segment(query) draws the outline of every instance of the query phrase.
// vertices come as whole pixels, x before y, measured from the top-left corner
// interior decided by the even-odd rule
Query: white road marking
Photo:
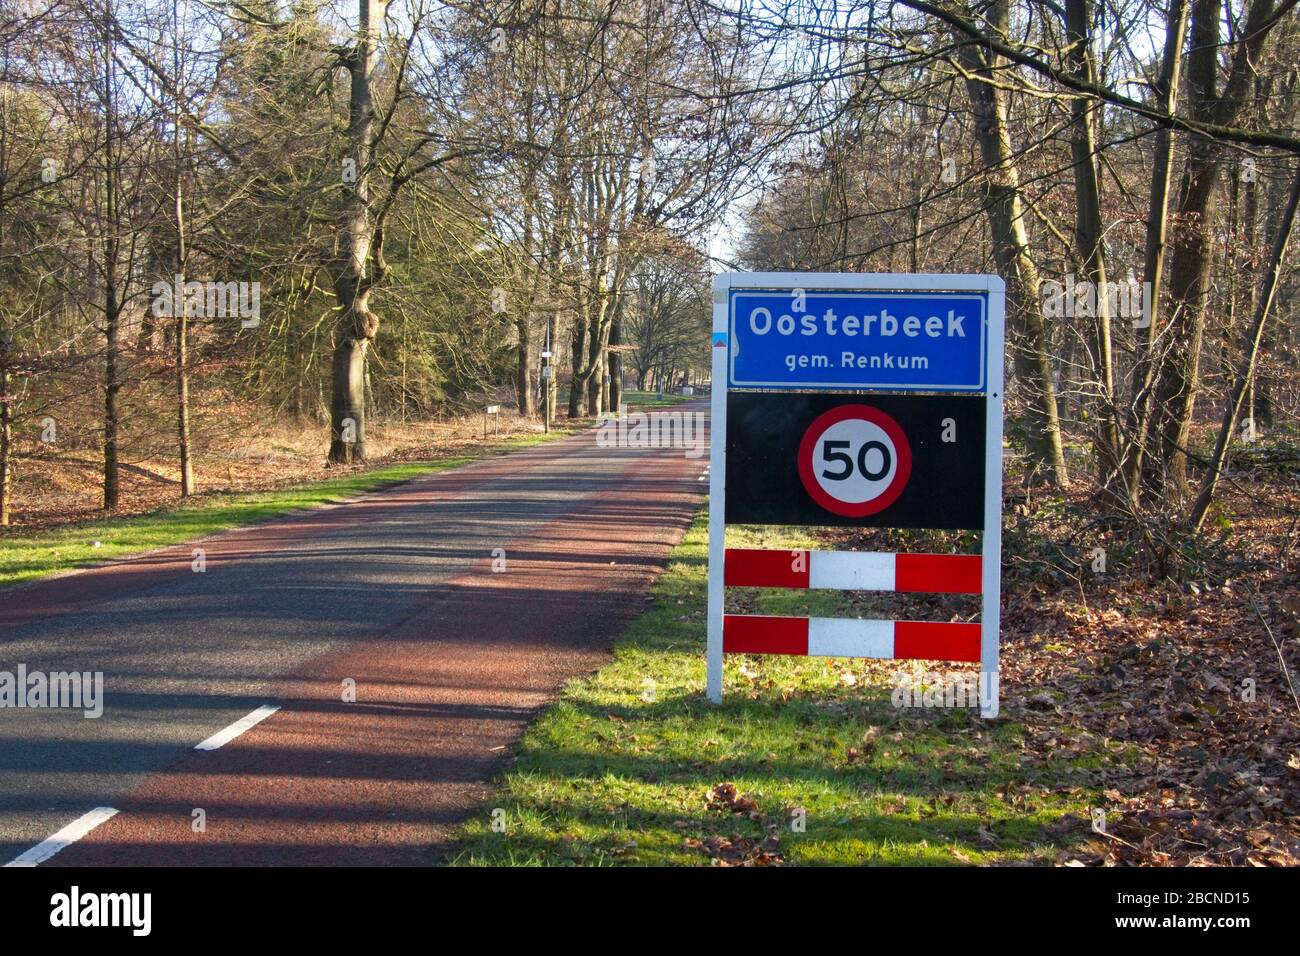
[[[197,745],[194,749],[202,751],[210,751],[215,750],[241,735],[279,710],[281,705],[265,704]]]
[[[117,814],[119,810],[109,807],[98,807],[80,817],[5,865],[5,867],[34,867],[44,862],[74,843]],[[281,705],[265,704],[197,745],[195,750],[208,751],[215,750],[241,735],[279,710]]]
[[[73,821],[34,847],[26,851],[5,865],[5,867],[34,867],[46,861],[83,837],[118,813],[117,809],[109,807],[98,807]]]

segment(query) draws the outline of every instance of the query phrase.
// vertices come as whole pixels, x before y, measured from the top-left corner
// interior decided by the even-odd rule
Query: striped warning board
[[[912,659],[978,662],[980,658],[980,627],[978,623],[808,618],[750,615],[724,615],[724,652],[743,653],[872,658],[877,659]]]
[[[715,279],[709,520],[708,697],[721,701],[723,655],[733,653],[960,661],[981,665],[981,714],[996,717],[1000,604],[1004,284],[992,276],[807,274],[725,274]],[[770,588],[979,595],[980,621],[872,620],[724,614],[726,587]],[[933,554],[726,548],[727,524],[946,529],[981,532],[978,554]]]
[[[907,593],[979,594],[982,584],[980,555],[902,554],[896,553],[790,550],[725,549],[724,584],[729,587],[889,591]],[[882,659],[925,659],[978,662],[980,658],[980,625],[971,623],[781,617],[749,615],[723,615],[723,652],[858,657]]]
[[[725,586],[742,587],[890,591],[917,593],[979,594],[981,590],[982,562],[980,555],[905,554],[893,553],[791,550],[729,549],[725,550],[724,579]]]

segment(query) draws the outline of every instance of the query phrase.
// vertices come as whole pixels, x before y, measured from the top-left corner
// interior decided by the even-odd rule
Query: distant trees
[[[633,279],[633,287],[623,320],[624,342],[629,347],[628,362],[635,376],[635,387],[639,390],[650,388],[670,389],[681,377],[706,368],[711,321],[711,277],[702,259],[659,258],[651,257],[645,260]]]
[[[728,30],[729,16],[704,4],[674,0],[555,0],[531,4],[503,3],[489,6],[477,28],[485,50],[477,63],[470,104],[478,129],[497,147],[482,169],[509,258],[510,307],[518,332],[520,409],[527,411],[535,378],[538,328],[558,314],[568,331],[569,415],[600,414],[612,402],[605,387],[617,365],[608,349],[624,332],[634,279],[646,257],[687,254],[742,187],[745,172],[759,162],[775,137],[760,121],[771,99],[760,91],[727,95],[760,77],[742,54],[749,39]]]

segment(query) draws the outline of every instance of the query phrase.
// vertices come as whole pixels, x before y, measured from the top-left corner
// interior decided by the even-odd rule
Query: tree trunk
[[[186,309],[183,305],[179,308],[173,303],[176,325],[175,362],[177,407],[177,430],[180,476],[180,493],[182,498],[191,496],[194,491],[193,469],[191,455],[188,363],[188,317]],[[176,219],[177,241],[176,271],[178,275],[184,275],[187,261],[187,251],[184,233],[184,212],[178,152],[174,201],[174,212]]]
[[[1177,234],[1170,259],[1170,292],[1171,296],[1170,355],[1164,363],[1155,396],[1154,423],[1162,467],[1151,474],[1158,492],[1183,496],[1188,493],[1188,448],[1200,384],[1200,364],[1210,290],[1212,221],[1219,178],[1219,151],[1215,142],[1196,135],[1191,136],[1179,193],[1179,221],[1185,225]],[[1191,42],[1187,75],[1190,113],[1194,119],[1228,126],[1236,122],[1254,84],[1255,65],[1265,45],[1274,8],[1273,0],[1256,0],[1251,4],[1223,94],[1216,93],[1220,51],[1220,4],[1215,0],[1193,0],[1191,10]]]
[[[184,276],[187,264],[187,249],[185,223],[183,166],[183,147],[180,99],[183,91],[182,60],[180,50],[182,30],[174,3],[172,12],[174,29],[173,62],[173,149],[174,171],[173,210],[175,221],[176,245],[176,273]],[[188,316],[184,307],[177,310],[173,304],[176,322],[176,339],[175,362],[177,397],[177,429],[181,498],[190,497],[194,491],[193,469],[191,455],[188,364]]]
[[[610,410],[616,412],[620,410],[623,400],[622,378],[623,372],[623,356],[621,351],[608,352],[609,372],[610,376],[609,403]],[[622,309],[619,305],[610,333],[610,344],[620,346],[622,337]]]
[[[104,426],[103,470],[103,508],[111,511],[119,505],[119,424],[118,395],[121,388],[119,373],[120,345],[120,307],[117,284],[118,235],[117,173],[115,169],[115,127],[111,11],[106,8],[104,26],[104,171],[104,278],[103,299],[105,315]]]
[[[519,340],[516,373],[517,404],[520,415],[529,418],[535,417],[537,411],[535,397],[535,379],[532,355],[532,321],[531,314],[527,314],[516,322]]]
[[[1062,488],[1068,483],[1046,327],[1040,300],[1039,275],[1029,249],[1016,167],[1001,93],[993,84],[996,59],[959,35],[958,57],[971,75],[965,84],[970,99],[986,177],[985,206],[998,267],[1008,286],[1007,308],[1016,378],[1027,394],[1028,428],[1026,438],[1035,473],[1045,470],[1052,485]],[[993,27],[1005,29],[1007,14],[1006,0],[1000,0],[989,11]]]
[[[103,476],[103,506],[105,510],[113,510],[119,505],[119,422],[118,397],[121,387],[119,375],[120,341],[120,314],[115,300],[117,294],[111,257],[115,255],[115,243],[109,242],[114,249],[110,255],[109,270],[105,288],[105,304],[106,308],[105,335],[106,341],[105,364]]]
[[[183,308],[177,320],[176,364],[177,382],[177,428],[180,475],[180,493],[182,497],[190,497],[194,491],[193,467],[191,453],[188,363],[188,321]]]
[[[10,341],[8,333],[0,328],[0,527],[6,526],[10,523],[11,477],[11,430],[12,410],[9,392],[10,383],[9,362]]]
[[[580,310],[574,317],[574,327],[571,345],[571,373],[569,391],[568,416],[571,420],[582,416],[585,388],[585,380],[581,374],[581,364],[586,353],[587,320],[584,314],[585,310]]]
[[[349,463],[366,459],[364,400],[366,357],[369,341],[363,337],[344,336],[337,341],[333,355],[331,411],[332,434],[329,461],[337,463]]]
[[[12,494],[11,461],[11,422],[13,414],[12,400],[9,393],[10,383],[10,352],[12,348],[12,334],[5,326],[5,321],[0,313],[0,528],[10,523],[10,502]],[[0,183],[8,178],[9,102],[9,91],[6,85],[0,92]],[[0,185],[0,248],[5,245],[7,237],[5,230],[6,218],[4,188]]]
[[[1189,517],[1189,524],[1193,532],[1199,532],[1211,504],[1248,386],[1252,378],[1272,305],[1276,295],[1280,272],[1294,229],[1297,207],[1300,203],[1300,168],[1294,177],[1288,202],[1273,248],[1258,303],[1251,335],[1232,394],[1227,404],[1216,442],[1210,468]]]
[[[602,356],[598,355],[593,364],[592,371],[587,383],[588,407],[590,414],[598,417],[603,414],[605,410],[603,401],[604,395],[604,362]]]
[[[1071,147],[1076,197],[1076,248],[1085,281],[1091,282],[1095,295],[1094,335],[1088,339],[1089,355],[1094,375],[1095,445],[1100,483],[1103,489],[1113,489],[1119,477],[1119,439],[1112,351],[1107,273],[1105,261],[1099,178],[1097,172],[1096,119],[1100,104],[1076,96],[1071,103],[1073,125]],[[1067,37],[1070,48],[1068,60],[1075,74],[1091,83],[1096,81],[1096,70],[1091,47],[1091,14],[1089,0],[1066,0]]]
[[[378,234],[369,206],[374,114],[372,87],[382,15],[375,10],[376,0],[358,0],[359,18],[355,44],[344,59],[350,79],[348,140],[357,171],[352,194],[341,216],[342,249],[346,252],[334,282],[340,318],[336,333],[332,367],[331,438],[329,462],[346,463],[365,460],[365,367],[369,344],[377,334],[379,321],[369,308],[370,290],[383,276],[382,235]]]
[[[1170,261],[1170,284],[1172,319],[1169,349],[1155,397],[1156,432],[1163,469],[1155,475],[1159,490],[1184,495],[1187,489],[1187,452],[1200,381],[1199,368],[1210,287],[1212,206],[1217,184],[1217,150],[1212,142],[1198,137],[1190,144],[1180,191],[1179,220],[1189,224],[1174,244]]]
[[[1161,125],[1156,131],[1154,162],[1149,201],[1143,276],[1144,289],[1150,292],[1144,299],[1146,310],[1135,346],[1136,352],[1133,380],[1134,393],[1128,417],[1129,444],[1123,453],[1127,487],[1133,490],[1139,487],[1146,460],[1146,443],[1151,421],[1156,368],[1154,353],[1157,333],[1160,323],[1168,229],[1168,196],[1172,167],[1172,130]],[[1160,74],[1153,89],[1156,107],[1172,115],[1177,102],[1180,80],[1182,53],[1187,29],[1188,13],[1186,0],[1171,0]]]

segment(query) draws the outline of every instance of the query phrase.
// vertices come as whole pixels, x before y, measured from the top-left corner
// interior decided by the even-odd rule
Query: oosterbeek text
[[[798,331],[802,336],[813,336],[822,331],[829,336],[875,336],[891,337],[900,333],[907,338],[916,338],[922,335],[931,338],[966,336],[963,322],[966,317],[949,310],[946,319],[933,315],[924,319],[914,316],[898,317],[884,310],[878,315],[855,315],[837,316],[833,309],[827,309],[820,319],[814,314],[805,314],[797,318],[784,313],[774,320],[770,310],[764,307],[755,307],[749,315],[749,328],[754,335],[763,336],[774,330],[781,336],[792,336]]]

